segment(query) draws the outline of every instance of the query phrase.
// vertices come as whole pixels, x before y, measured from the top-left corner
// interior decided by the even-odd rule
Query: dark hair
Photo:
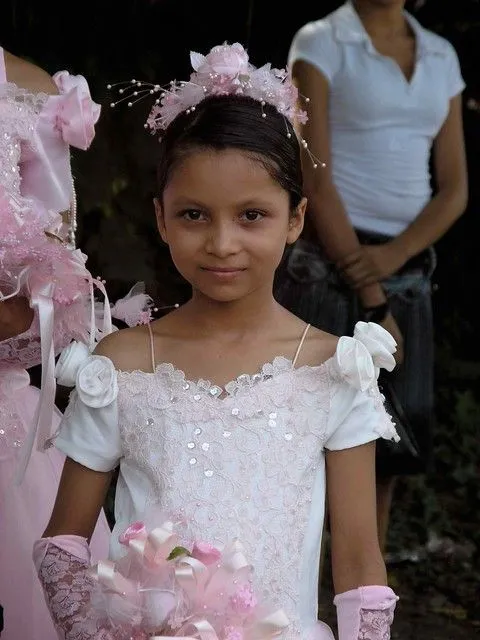
[[[168,126],[160,142],[160,155],[157,172],[159,194],[161,198],[170,178],[172,171],[185,155],[193,150],[217,150],[238,149],[250,154],[255,160],[260,162],[279,185],[289,193],[291,210],[296,208],[303,196],[300,146],[291,123],[272,106],[268,104],[262,105],[254,99],[244,96],[229,95],[227,96],[210,96],[197,105],[196,110],[188,114],[184,111]]]

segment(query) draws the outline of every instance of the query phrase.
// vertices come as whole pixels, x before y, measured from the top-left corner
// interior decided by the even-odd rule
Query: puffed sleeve
[[[58,213],[66,210],[70,207],[72,195],[72,181],[70,159],[70,146],[84,150],[88,149],[95,135],[95,125],[99,119],[101,107],[92,100],[86,79],[80,75],[71,75],[66,71],[62,71],[52,76],[59,90],[59,95],[48,96],[42,108],[31,144],[22,149],[21,168],[22,178],[21,189],[24,196],[33,197],[42,202],[46,208]]]
[[[450,99],[462,93],[466,86],[463,78],[457,53],[452,45],[448,42],[446,43],[447,49],[447,75],[448,93]]]
[[[331,25],[325,20],[309,23],[304,26],[295,34],[290,47],[288,60],[291,67],[296,60],[303,60],[311,64],[321,72],[331,84],[340,67],[341,61],[341,53],[340,46],[333,36]]]
[[[364,322],[356,324],[354,337],[345,336],[339,339],[333,365],[336,371],[336,380],[332,388],[332,393],[325,445],[327,450],[341,450],[365,444],[381,437],[387,439],[399,440],[392,419],[385,409],[383,399],[378,386],[377,380],[380,367],[391,371],[396,364],[392,354],[395,350],[395,342],[388,332],[378,325]]]
[[[90,357],[79,367],[76,377],[76,384],[67,408],[60,424],[59,430],[55,438],[55,446],[67,456],[79,463],[95,471],[108,472],[117,466],[122,455],[120,435],[118,425],[117,397],[118,393],[117,374],[112,362],[108,357],[95,355]]]

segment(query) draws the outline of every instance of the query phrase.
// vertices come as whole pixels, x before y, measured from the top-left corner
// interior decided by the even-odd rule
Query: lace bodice
[[[245,546],[247,556],[253,559],[258,590],[274,605],[282,607],[292,622],[284,638],[296,638],[316,621],[318,562],[325,503],[324,449],[349,448],[381,436],[394,437],[396,432],[384,408],[376,380],[376,367],[382,356],[373,360],[364,344],[353,338],[342,338],[334,357],[319,366],[294,368],[292,361],[280,356],[254,376],[242,375],[222,389],[205,380],[191,381],[171,364],[160,364],[153,373],[116,371],[109,358],[92,356],[78,370],[76,387],[55,443],[62,451],[88,467],[105,472],[120,463],[120,480],[117,488],[116,521],[111,550],[114,557],[121,553],[116,537],[130,522],[159,511],[178,521],[186,543],[198,538],[220,545],[237,536]]]
[[[248,556],[252,558],[260,585],[264,585],[264,597],[282,606],[289,617],[293,617],[304,590],[301,579],[303,571],[297,551],[303,548],[305,528],[309,520],[313,488],[319,472],[323,473],[322,448],[326,438],[328,412],[330,404],[331,365],[302,369],[293,373],[291,361],[280,358],[265,366],[259,377],[245,377],[232,383],[225,396],[219,396],[218,388],[207,382],[191,383],[171,366],[159,366],[155,376],[146,376],[139,373],[119,375],[119,410],[121,417],[120,429],[125,462],[143,471],[150,480],[151,490],[147,500],[185,523],[184,534],[188,540],[208,537],[214,543],[223,543],[233,537],[239,537],[245,545]]]

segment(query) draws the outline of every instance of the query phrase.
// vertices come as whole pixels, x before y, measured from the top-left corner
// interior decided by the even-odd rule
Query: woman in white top
[[[423,472],[429,459],[431,423],[433,411],[433,326],[431,314],[430,277],[436,264],[433,246],[466,209],[467,179],[460,98],[464,87],[456,53],[449,42],[422,27],[411,15],[404,11],[405,0],[353,0],[321,20],[308,23],[295,34],[288,59],[301,94],[310,98],[308,106],[309,119],[302,132],[313,154],[327,163],[326,169],[314,169],[310,161],[305,162],[305,183],[311,221],[323,250],[303,240],[286,259],[286,270],[280,278],[277,294],[282,303],[313,324],[335,333],[349,332],[359,317],[381,323],[403,344],[404,363],[391,380],[392,389],[405,411],[421,454],[415,466],[382,469],[382,457],[378,461],[378,498],[380,538],[385,543],[394,474]],[[432,195],[429,165],[432,150],[436,189]]]

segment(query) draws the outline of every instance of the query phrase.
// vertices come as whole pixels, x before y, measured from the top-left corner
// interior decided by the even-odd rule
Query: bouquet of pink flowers
[[[127,554],[117,562],[101,561],[94,567],[94,576],[97,586],[94,596],[94,605],[102,617],[106,617],[116,640],[155,638],[161,639],[174,638],[209,640],[266,640],[278,636],[290,624],[284,612],[260,603],[255,593],[252,582],[253,567],[247,562],[241,542],[236,539],[221,549],[204,542],[195,542],[190,549],[180,545],[172,522],[166,521],[160,526],[148,531],[142,522],[132,523],[120,537],[120,542],[128,548]]]

